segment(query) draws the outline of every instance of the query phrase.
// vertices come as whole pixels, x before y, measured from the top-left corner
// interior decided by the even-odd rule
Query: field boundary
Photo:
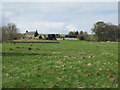
[[[61,43],[59,42],[10,42],[13,43]]]

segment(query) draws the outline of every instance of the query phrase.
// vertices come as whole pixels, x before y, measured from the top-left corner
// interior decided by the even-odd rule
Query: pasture
[[[57,44],[51,43],[16,43],[18,44],[4,43],[2,45],[2,70],[3,88],[117,88],[118,86],[118,43],[114,42],[91,42],[83,41],[75,40],[77,41],[68,40],[64,40],[62,41],[58,41],[61,43],[55,43]]]

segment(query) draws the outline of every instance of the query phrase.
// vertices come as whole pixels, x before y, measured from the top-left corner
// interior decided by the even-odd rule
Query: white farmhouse
[[[32,39],[38,37],[39,33],[38,35],[37,29],[35,32],[30,32],[26,31],[25,36],[26,39]]]

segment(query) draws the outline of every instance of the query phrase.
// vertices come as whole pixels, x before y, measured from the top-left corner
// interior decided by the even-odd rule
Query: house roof
[[[35,35],[36,32],[26,32],[25,35]]]

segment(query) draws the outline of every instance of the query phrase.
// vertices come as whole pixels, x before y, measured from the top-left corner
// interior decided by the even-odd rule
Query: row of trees
[[[95,24],[94,25],[92,29],[93,34],[94,33],[97,40],[98,41],[118,41],[120,38],[120,26],[111,24],[111,23],[98,22]]]
[[[79,35],[79,32],[78,31],[74,32],[76,31],[70,31],[68,35]]]
[[[102,41],[119,41],[120,39],[120,25],[115,25],[108,23],[100,22],[96,22],[98,23],[95,23],[92,29],[93,35],[89,35],[87,32],[79,31],[81,32],[75,31],[71,31],[64,37],[76,37],[81,40],[85,40],[89,41],[93,40]],[[11,23],[8,24],[8,25],[0,27],[0,33],[2,33],[2,35],[0,35],[0,41],[3,42],[11,40],[18,39],[20,38],[22,34],[18,33],[18,29],[15,24]],[[56,34],[56,37],[60,37],[60,34]]]
[[[1,40],[0,41],[3,42],[16,39],[20,38],[20,33],[19,35],[18,30],[15,24],[11,23],[8,24],[8,25],[0,27],[0,32],[2,33],[1,38]]]
[[[79,31],[71,31],[68,33],[69,34],[64,37],[78,38],[80,40],[88,40],[88,33],[83,31],[77,32]]]
[[[88,36],[89,38],[89,36],[87,32],[80,31],[80,34],[76,37],[80,40],[89,40]]]
[[[86,32],[80,31],[81,32],[75,31],[70,31],[68,35],[67,36],[75,35],[73,36],[75,36],[80,40],[95,41],[119,41],[120,39],[120,25],[114,25],[110,23],[98,22],[94,24],[92,30],[93,34],[91,35]]]

